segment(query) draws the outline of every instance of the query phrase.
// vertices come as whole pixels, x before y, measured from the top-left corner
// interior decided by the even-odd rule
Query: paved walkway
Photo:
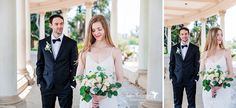
[[[139,102],[140,102],[144,101],[145,97],[145,91],[139,88],[134,85],[133,85],[126,81],[126,82],[123,83],[123,88],[120,89],[120,95],[118,99],[119,104],[119,108],[138,108]],[[33,85],[30,90],[29,94],[26,96],[27,108],[41,108],[41,97],[39,87],[35,85]],[[73,94],[74,92],[73,101],[73,108],[79,108],[79,99],[80,101],[79,91],[78,93],[79,89],[77,88],[75,88]],[[34,52],[32,52],[31,59],[32,57],[33,64],[35,64],[36,60],[36,53]],[[59,105],[57,100],[56,104],[56,108],[59,108]]]

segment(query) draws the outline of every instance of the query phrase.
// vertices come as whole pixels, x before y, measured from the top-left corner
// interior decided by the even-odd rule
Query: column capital
[[[173,28],[172,27],[172,26],[167,25],[169,26],[165,26],[169,29]]]
[[[200,18],[201,23],[202,22],[206,22],[208,20],[205,18]]]
[[[86,8],[87,8],[91,9],[93,6],[94,0],[87,0],[84,4]]]
[[[186,27],[190,24],[188,22],[184,22],[186,23],[183,23],[184,27]]]
[[[226,12],[226,10],[220,10],[219,12],[219,16],[225,16]]]
[[[39,12],[40,16],[43,15],[43,16],[47,13],[45,11],[41,11]]]
[[[22,101],[24,101],[17,95],[13,95],[15,96],[5,96],[7,97],[3,96],[5,97],[0,97],[0,108],[1,106],[2,105],[9,105],[18,103]]]
[[[61,9],[62,13],[68,13],[70,10],[70,8],[63,8]]]

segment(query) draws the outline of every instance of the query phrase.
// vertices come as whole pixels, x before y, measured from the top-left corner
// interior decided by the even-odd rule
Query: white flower
[[[179,47],[177,47],[176,53],[179,54],[181,54],[180,51]]]
[[[103,92],[107,90],[107,87],[105,86],[103,86],[101,90],[103,91]]]
[[[217,72],[215,72],[215,76],[218,77],[221,75]]]
[[[51,49],[51,45],[46,41],[46,45],[44,49],[46,50],[44,51],[50,51],[48,52],[52,53]]]
[[[223,83],[223,81],[221,80],[219,80],[219,84]]]
[[[102,78],[100,77],[96,77],[96,81],[99,82],[103,81],[102,80]]]
[[[94,89],[94,88],[93,86],[90,90],[90,93],[95,94]]]
[[[118,89],[113,87],[111,90],[113,91],[113,92],[117,90]]]
[[[109,80],[107,79],[104,80],[104,85],[106,86],[110,86]]]

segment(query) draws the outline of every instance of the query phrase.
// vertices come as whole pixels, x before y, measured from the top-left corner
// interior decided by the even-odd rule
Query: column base
[[[138,75],[137,84],[142,88],[146,90],[147,88],[147,70],[141,69],[140,69],[137,71]]]
[[[162,102],[158,101],[155,101],[147,100],[143,102],[140,102],[139,107],[137,108],[162,108]]]
[[[22,100],[19,96],[11,96],[7,97],[0,97],[0,108],[26,108],[26,102],[23,98]]]
[[[19,74],[24,76],[27,80],[28,81],[28,85],[33,85],[35,83],[34,79],[30,77],[30,74],[26,68],[24,69],[20,69],[18,70]]]

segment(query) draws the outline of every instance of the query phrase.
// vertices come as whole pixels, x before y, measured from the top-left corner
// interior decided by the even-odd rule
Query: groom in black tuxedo
[[[36,72],[37,76],[37,84],[40,85],[40,88],[42,100],[42,107],[45,108],[54,108],[55,106],[56,97],[58,98],[60,107],[63,108],[71,108],[72,106],[73,91],[72,89],[76,87],[76,83],[77,82],[73,81],[73,78],[76,74],[77,63],[76,63],[78,56],[77,46],[76,41],[73,40],[69,38],[61,33],[63,32],[64,20],[62,16],[58,15],[54,15],[49,18],[50,24],[51,29],[52,27],[52,32],[51,36],[47,37],[46,38],[39,41],[38,53],[37,62]]]
[[[198,78],[199,67],[200,63],[199,62],[200,56],[199,47],[189,42],[189,29],[185,27],[184,27],[179,30],[181,41],[181,43],[179,43],[171,48],[170,59],[169,65],[170,79],[172,80],[174,96],[174,107],[177,108],[182,108],[183,93],[184,89],[185,89],[187,96],[188,104],[188,108],[196,108],[195,100],[196,90],[196,82],[198,81],[199,77]]]

